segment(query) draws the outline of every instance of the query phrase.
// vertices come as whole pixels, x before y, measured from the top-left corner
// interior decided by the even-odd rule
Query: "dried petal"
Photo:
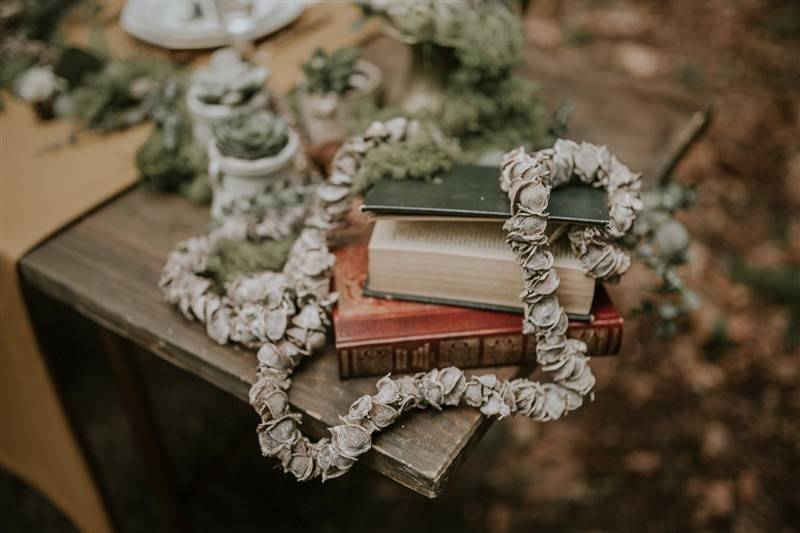
[[[330,429],[331,435],[331,445],[342,455],[348,458],[355,459],[360,455],[368,451],[371,446],[371,438],[370,433],[363,428],[356,425],[346,424],[333,427]]]

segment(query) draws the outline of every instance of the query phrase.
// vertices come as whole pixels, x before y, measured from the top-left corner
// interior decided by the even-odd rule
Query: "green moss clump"
[[[237,115],[214,126],[213,131],[217,146],[222,154],[231,157],[250,160],[258,159],[276,155],[287,145],[289,137],[289,128],[284,119],[267,111],[260,111],[255,113]]]
[[[538,97],[539,88],[537,84],[515,75],[497,80],[485,81],[475,86],[464,77],[453,76],[446,90],[445,104],[440,119],[443,131],[460,139],[466,151],[483,150],[490,148],[505,148],[523,143],[531,149],[542,147],[547,141],[548,121]]]
[[[208,204],[212,201],[213,192],[208,174],[205,172],[198,172],[194,177],[181,188],[181,192],[187,199],[193,203],[203,205]]]
[[[207,268],[210,274],[221,284],[233,280],[237,275],[250,274],[266,271],[279,271],[283,268],[296,237],[293,235],[284,239],[278,240],[268,240],[259,242],[243,241],[236,241],[225,239],[218,240],[211,249],[208,259]]]
[[[531,150],[541,148],[553,142],[553,133],[564,128],[563,114],[552,121],[540,101],[537,84],[518,75],[518,69],[523,62],[525,38],[522,20],[508,2],[488,1],[439,2],[435,0],[421,0],[413,3],[367,2],[366,13],[384,16],[394,28],[419,46],[428,46],[452,51],[447,65],[436,63],[445,74],[444,85],[443,109],[426,117],[438,122],[445,134],[459,138],[467,159],[478,157],[487,151],[522,145]]]
[[[454,48],[456,57],[462,69],[481,79],[497,79],[507,76],[522,63],[525,37],[520,18],[507,6],[499,2],[478,3],[470,8],[464,8],[461,13],[463,19],[458,26],[460,30],[451,44]]]
[[[380,179],[404,179],[431,180],[450,170],[460,151],[456,143],[442,134],[439,130],[428,124],[423,124],[422,129],[417,134],[401,142],[382,144],[367,152],[358,171],[353,178],[352,188],[355,193],[362,193]]]

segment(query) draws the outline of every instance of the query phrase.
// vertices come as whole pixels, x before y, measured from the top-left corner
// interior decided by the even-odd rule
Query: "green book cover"
[[[505,219],[510,216],[509,201],[506,194],[500,189],[498,178],[500,171],[498,167],[459,164],[454,166],[451,172],[442,176],[440,183],[411,180],[381,180],[366,192],[362,210],[381,216],[442,217]],[[548,210],[552,221],[589,224],[604,224],[609,220],[604,191],[579,184],[572,184],[555,189],[551,195]]]

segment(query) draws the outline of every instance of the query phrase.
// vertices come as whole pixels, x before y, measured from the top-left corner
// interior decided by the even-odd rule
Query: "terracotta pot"
[[[187,105],[191,115],[192,121],[193,135],[196,141],[203,146],[207,145],[212,136],[212,128],[214,124],[231,117],[263,109],[268,105],[268,95],[263,89],[254,94],[243,104],[235,106],[216,104],[206,104],[197,98],[197,91],[195,87],[189,86],[186,97]]]
[[[217,218],[221,216],[225,206],[238,199],[262,194],[268,185],[277,181],[289,179],[293,169],[295,156],[300,148],[300,141],[296,132],[289,130],[288,142],[284,148],[276,155],[259,159],[251,160],[242,159],[226,156],[220,152],[213,138],[208,142],[209,174],[213,192],[213,197],[211,211],[212,217]]]
[[[382,75],[379,68],[368,62],[359,59],[355,67],[360,75],[357,79],[362,80],[357,86],[343,94],[331,93],[311,93],[304,91],[300,91],[300,104],[302,118],[311,143],[315,145],[343,139],[348,133],[348,123],[358,105],[370,101],[375,103],[382,80]]]

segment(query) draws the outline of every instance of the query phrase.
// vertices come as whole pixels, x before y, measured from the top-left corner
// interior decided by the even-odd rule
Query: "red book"
[[[363,226],[363,231],[350,232],[350,239],[336,251],[337,260],[333,277],[335,288],[339,293],[339,300],[333,311],[335,342],[342,378],[416,372],[453,365],[463,368],[517,364],[535,360],[535,338],[521,334],[522,315],[518,314],[444,305],[439,305],[370,297],[363,294],[367,273],[367,247],[371,226]],[[618,354],[622,340],[623,319],[599,283],[590,322],[570,321],[569,335],[587,343],[590,356]]]

